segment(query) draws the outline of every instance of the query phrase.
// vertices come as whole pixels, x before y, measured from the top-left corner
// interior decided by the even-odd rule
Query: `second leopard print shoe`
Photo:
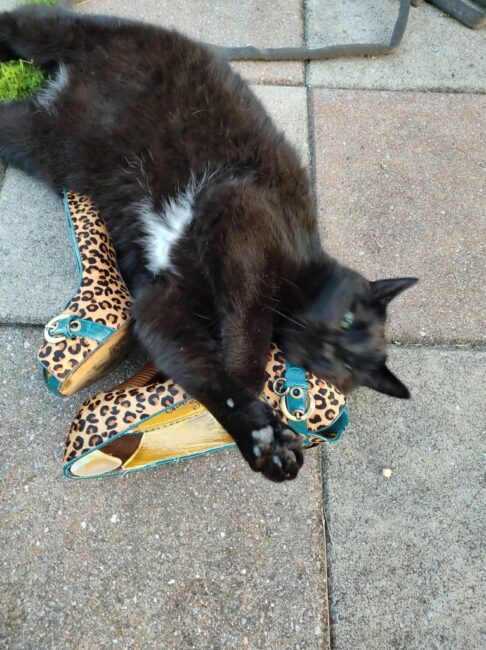
[[[40,349],[38,357],[47,387],[55,394],[64,396],[71,395],[103,376],[118,363],[128,350],[130,338],[130,310],[132,302],[130,294],[118,269],[115,250],[104,222],[88,198],[68,191],[64,197],[67,224],[75,251],[80,279],[79,288],[61,313],[52,319],[46,326],[44,332],[45,341]]]
[[[202,404],[185,393],[183,389],[171,380],[161,381],[157,376],[157,368],[151,364],[126,382],[107,393],[100,393],[84,402],[72,424],[66,443],[64,474],[70,478],[90,478],[125,474],[234,447],[234,441]],[[280,351],[273,345],[269,355],[262,399],[266,400],[295,431],[301,434],[307,447],[324,441],[337,443],[349,421],[348,410],[344,395],[331,384],[287,363]]]

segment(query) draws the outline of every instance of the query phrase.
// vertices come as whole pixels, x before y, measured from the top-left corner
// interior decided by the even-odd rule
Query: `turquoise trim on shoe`
[[[69,202],[67,196],[67,191],[63,189],[63,202],[64,212],[67,224],[68,233],[74,250],[75,255],[78,274],[78,287],[73,295],[78,291],[81,285],[82,279],[82,262],[78,245],[72,222],[70,209],[69,208]]]
[[[308,407],[308,397],[309,385],[306,378],[306,372],[303,368],[295,366],[286,361],[285,378],[285,385],[286,393],[282,397],[290,414],[300,411],[305,413]],[[349,413],[349,408],[346,403],[337,418],[325,428],[319,430],[319,432],[309,432],[307,420],[293,420],[289,422],[290,426],[298,433],[304,436],[308,439],[314,437],[319,438],[330,443],[335,443],[340,441],[350,420]],[[296,388],[302,389],[302,394],[298,396],[294,396],[291,391]]]
[[[93,339],[100,343],[104,341],[112,335],[116,330],[113,328],[96,322],[80,318],[74,314],[67,314],[69,315],[54,319],[54,322],[51,321],[51,327],[48,331],[50,336],[61,336],[65,338],[73,339],[79,337],[89,339]]]
[[[325,441],[333,444],[339,442],[345,432],[345,430],[350,421],[349,409],[348,404],[345,404],[340,414],[333,422],[318,433],[314,433],[310,435],[324,439]]]
[[[66,478],[77,480],[88,480],[110,478],[140,472],[158,467],[164,465],[196,458],[212,454],[217,452],[236,448],[236,443],[228,443],[228,444],[209,450],[175,458],[160,460],[146,466],[125,470],[121,470],[109,472],[95,476],[76,476],[68,472],[70,466],[76,461],[74,460],[64,467],[63,473]],[[96,449],[98,449],[104,445],[99,446],[90,450],[89,454]],[[110,442],[121,436],[117,435],[109,440]]]
[[[283,398],[286,402],[287,410],[292,414],[296,411],[306,412],[307,408],[307,399],[309,386],[306,377],[306,373],[304,369],[293,365],[286,361],[285,378],[285,383],[287,391]],[[308,435],[308,429],[306,420],[293,420],[288,424],[298,433],[304,435]],[[302,394],[296,397],[291,392],[296,388],[301,389]]]
[[[77,242],[71,217],[67,195],[67,190],[62,191],[64,212],[69,238],[75,254],[76,263],[78,278],[78,283],[76,289],[66,304],[66,308],[80,289],[82,284],[82,264],[81,257]],[[47,380],[46,375],[48,372],[39,359],[38,360],[42,369],[42,375],[45,385],[51,393],[59,397],[64,397],[59,391],[59,389],[61,382],[52,375]]]
[[[48,390],[53,394],[60,397],[59,387],[61,382],[52,374],[48,373],[48,371],[40,363],[42,370],[42,374],[44,382]],[[50,374],[49,378],[46,374]]]
[[[73,314],[66,314],[68,315],[53,318],[50,322],[56,325],[49,330],[50,336],[61,336],[65,338],[72,339],[79,337],[96,340],[99,344],[103,342],[116,332],[116,329],[96,322],[80,318]],[[68,234],[75,255],[78,278],[78,283],[76,289],[67,303],[65,308],[67,308],[81,288],[83,277],[83,270],[81,256],[71,216],[68,198],[66,189],[62,191],[64,212]],[[57,396],[64,396],[58,391],[61,384],[52,373],[49,373],[39,360],[42,370],[42,374],[45,384],[49,391]],[[68,328],[72,321],[76,321],[80,326],[76,330]],[[48,379],[47,374],[51,375]]]

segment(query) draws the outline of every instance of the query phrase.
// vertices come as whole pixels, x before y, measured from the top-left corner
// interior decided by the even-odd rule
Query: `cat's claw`
[[[277,421],[261,429],[252,431],[252,438],[254,443],[250,460],[250,465],[255,471],[260,472],[268,479],[278,482],[294,479],[297,475],[303,463],[303,457],[301,439],[290,429],[281,422]]]

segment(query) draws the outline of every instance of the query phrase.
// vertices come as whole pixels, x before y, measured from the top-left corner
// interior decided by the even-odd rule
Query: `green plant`
[[[44,74],[33,63],[20,60],[21,61],[12,61],[0,64],[0,101],[6,101],[23,98],[31,94],[41,86],[44,81]]]
[[[22,61],[9,61],[11,62],[0,63],[0,101],[6,101],[23,98],[31,94],[41,86],[45,79],[43,72],[36,67],[32,62]],[[55,5],[58,0],[26,0],[29,4],[36,5]]]
[[[26,1],[30,4],[39,5],[41,4],[52,5],[56,4],[58,0],[28,0]]]

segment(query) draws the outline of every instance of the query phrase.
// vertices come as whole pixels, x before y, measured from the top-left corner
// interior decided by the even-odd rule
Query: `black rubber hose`
[[[329,46],[320,48],[288,47],[262,49],[252,46],[228,47],[206,44],[210,49],[221,57],[230,60],[275,61],[300,61],[323,60],[345,57],[374,56],[390,54],[396,50],[402,39],[407,24],[410,7],[410,0],[400,0],[399,12],[389,44],[372,43],[366,44],[349,44]]]

